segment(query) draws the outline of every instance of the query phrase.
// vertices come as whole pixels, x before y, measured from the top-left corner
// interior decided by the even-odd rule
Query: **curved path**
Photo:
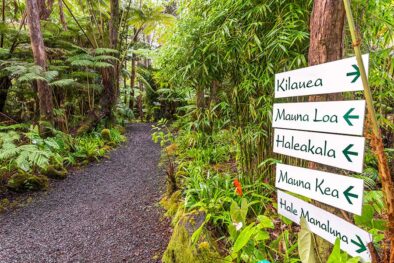
[[[0,262],[10,263],[15,262],[130,262],[158,262],[167,244],[170,230],[167,223],[163,221],[160,209],[157,204],[164,189],[165,181],[164,173],[158,171],[157,167],[160,155],[160,148],[151,141],[149,124],[133,124],[127,128],[128,142],[111,153],[109,159],[105,159],[74,172],[64,181],[55,182],[47,193],[41,193],[28,206],[6,214],[0,215]]]

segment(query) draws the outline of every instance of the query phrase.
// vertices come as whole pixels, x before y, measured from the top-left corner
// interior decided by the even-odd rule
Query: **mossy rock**
[[[47,177],[42,175],[38,176],[39,175],[33,175],[25,173],[18,173],[10,177],[7,183],[7,186],[10,190],[18,192],[31,191],[38,191],[42,190],[47,189],[49,182]]]
[[[107,141],[111,141],[111,131],[108,129],[104,129],[101,131],[101,135],[103,139]]]
[[[123,135],[126,133],[126,128],[124,126],[116,125],[114,128],[117,130]]]
[[[66,178],[68,173],[68,171],[63,167],[58,168],[50,165],[44,172],[44,174],[48,177],[54,179],[59,179],[61,180]]]
[[[198,263],[223,263],[224,261],[221,256],[217,251],[215,242],[209,238],[209,233],[204,234],[200,240],[199,244],[192,244],[191,237],[195,230],[199,228],[200,224],[196,221],[200,221],[200,217],[203,217],[202,213],[197,212],[196,214],[183,216],[182,218],[175,227],[167,248],[163,255],[162,260],[163,263],[191,263],[189,262]],[[191,221],[196,222],[196,223],[191,224]]]

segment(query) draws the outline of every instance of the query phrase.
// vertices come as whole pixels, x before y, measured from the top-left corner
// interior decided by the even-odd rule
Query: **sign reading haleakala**
[[[364,149],[365,139],[364,137],[349,136],[319,133],[315,132],[308,132],[292,130],[279,129],[275,129],[274,134],[274,145],[273,150],[274,152],[315,162],[357,172],[362,172],[363,168]]]
[[[282,164],[277,164],[276,169],[276,187],[285,190],[308,197],[321,202],[350,212],[358,215],[362,215],[363,194],[364,184],[363,180],[347,176],[303,168]]]
[[[278,213],[298,224],[300,224],[300,218],[305,218],[308,225],[308,229],[312,232],[320,236],[331,243],[334,244],[338,237],[340,240],[340,247],[349,254],[354,257],[358,256],[364,261],[371,261],[371,256],[367,246],[368,243],[372,242],[372,236],[367,232],[341,218],[314,206],[308,203],[283,192],[278,189]]]
[[[356,57],[344,59],[295,70],[281,73],[275,74],[275,98],[311,95],[363,90],[362,81],[360,75],[360,71],[357,65]],[[368,75],[369,54],[362,55],[362,58]]]
[[[273,115],[273,127],[278,128],[286,128],[299,130],[316,131],[354,135],[362,135],[363,129],[365,110],[365,100],[358,100],[356,101],[341,101],[319,102],[291,103],[278,103],[274,104]]]

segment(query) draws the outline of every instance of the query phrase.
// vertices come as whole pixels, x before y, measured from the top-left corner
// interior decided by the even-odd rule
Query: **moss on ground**
[[[224,262],[221,256],[217,251],[217,246],[214,240],[209,237],[209,232],[205,230],[196,244],[192,243],[191,236],[193,235],[194,231],[198,229],[205,219],[205,214],[197,211],[194,213],[184,214],[184,206],[181,200],[181,192],[177,190],[170,198],[166,197],[162,199],[161,203],[167,211],[166,215],[172,217],[172,222],[175,227],[169,243],[165,252],[162,258],[162,263],[191,263],[189,262],[198,263],[219,263]],[[197,220],[199,224],[195,224]]]
[[[45,176],[37,175],[33,175],[26,173],[18,173],[13,175],[8,179],[7,186],[10,190],[18,192],[29,191],[36,191],[43,190],[47,188],[49,183],[48,178]]]
[[[55,167],[51,165],[50,166],[49,165],[44,173],[47,177],[54,179],[64,179],[67,177],[68,171],[63,167]]]

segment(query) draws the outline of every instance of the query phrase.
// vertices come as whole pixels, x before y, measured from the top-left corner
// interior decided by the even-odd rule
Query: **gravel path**
[[[48,193],[41,193],[28,206],[0,216],[0,263],[23,262],[128,262],[149,263],[158,262],[167,244],[170,233],[168,223],[162,220],[161,210],[157,204],[164,189],[165,181],[164,173],[157,170],[160,153],[159,147],[150,140],[150,124],[133,124],[127,130],[128,142],[111,153],[109,160],[105,159],[98,163],[94,163],[78,171],[72,173],[66,180],[54,183]]]

